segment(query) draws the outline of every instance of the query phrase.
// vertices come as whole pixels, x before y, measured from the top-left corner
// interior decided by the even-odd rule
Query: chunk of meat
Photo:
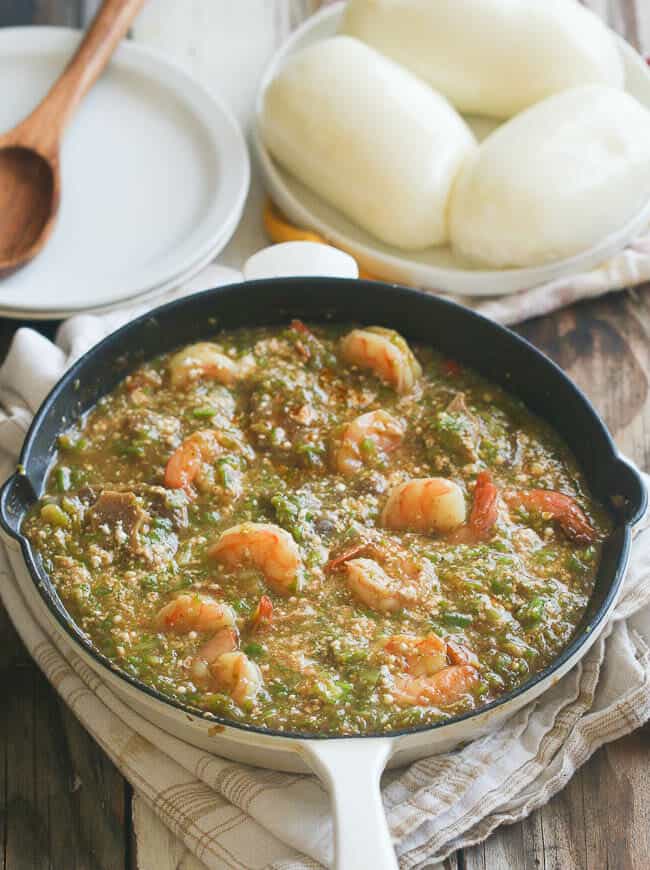
[[[119,431],[129,443],[144,445],[170,445],[180,432],[181,428],[181,421],[172,415],[165,415],[146,409],[140,409],[126,411],[119,422]]]
[[[189,522],[188,511],[188,499],[183,491],[171,490],[159,485],[137,484],[133,488],[136,493],[141,494],[150,504],[152,513],[170,520],[175,528],[180,530],[186,528]]]
[[[135,551],[138,549],[138,534],[144,523],[149,520],[149,515],[139,503],[135,494],[130,491],[121,492],[110,490],[103,490],[87,514],[87,526],[92,529],[98,529],[103,526],[107,526],[118,543],[124,543],[128,540],[130,548]]]
[[[438,445],[455,455],[460,462],[471,463],[475,462],[479,459],[480,431],[479,422],[467,406],[464,393],[458,392],[445,409],[436,416],[433,427],[434,439],[434,446]]]
[[[183,493],[170,493],[160,487],[137,483],[130,489],[104,489],[91,503],[86,513],[85,525],[87,530],[100,533],[110,540],[112,551],[119,550],[139,559],[143,559],[153,565],[165,565],[174,555],[178,547],[178,537],[174,529],[181,529],[188,524],[187,506]],[[90,502],[93,492],[92,488],[87,488],[84,497]]]

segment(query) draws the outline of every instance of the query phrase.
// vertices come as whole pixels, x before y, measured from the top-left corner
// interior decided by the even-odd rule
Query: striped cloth
[[[532,318],[548,314],[582,300],[601,296],[609,292],[632,288],[650,282],[650,227],[622,250],[590,271],[559,279],[509,295],[488,298],[460,296],[438,292],[434,295],[446,297],[473,309],[494,320],[506,325],[513,325]],[[295,226],[282,213],[274,203],[268,200],[263,207],[263,221],[265,230],[270,240],[276,243],[291,241],[308,241],[330,244],[324,237],[310,230]],[[361,277],[381,281],[381,275],[365,273],[362,266],[358,264]]]
[[[425,868],[459,848],[480,842],[499,825],[519,820],[551,798],[600,746],[631,732],[650,718],[650,523],[645,521],[637,528],[631,567],[620,600],[605,631],[579,665],[539,699],[513,716],[503,727],[456,752],[430,758],[385,775],[383,782],[384,803],[402,868]],[[154,727],[123,704],[60,636],[55,636],[26,590],[16,581],[13,567],[20,556],[14,547],[0,554],[0,596],[25,645],[57,691],[127,779],[161,819],[207,867],[245,870],[295,870],[328,864],[332,856],[332,828],[327,795],[316,777],[277,773],[230,762],[201,751]],[[47,391],[70,362],[140,309],[100,316],[80,315],[62,326],[55,345],[33,330],[20,329],[0,373],[0,476],[10,474],[31,417]],[[227,268],[213,266],[181,293],[232,281],[238,275]]]

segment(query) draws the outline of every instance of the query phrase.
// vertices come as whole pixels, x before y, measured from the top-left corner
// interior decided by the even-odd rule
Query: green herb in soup
[[[288,328],[240,329],[161,357],[138,368],[77,427],[63,434],[44,497],[26,520],[25,529],[71,614],[96,647],[120,668],[167,695],[220,716],[278,730],[346,734],[384,731],[435,722],[475,708],[519,685],[552,660],[571,638],[588,602],[610,522],[591,497],[572,456],[554,432],[504,391],[426,347],[409,347],[402,337],[388,329],[305,325],[295,320]]]

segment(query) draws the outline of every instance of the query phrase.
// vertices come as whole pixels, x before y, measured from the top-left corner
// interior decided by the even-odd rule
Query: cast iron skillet
[[[89,409],[142,361],[185,344],[214,336],[218,330],[244,326],[285,323],[296,316],[306,321],[332,320],[394,327],[409,340],[429,344],[450,357],[473,368],[522,399],[531,410],[552,424],[575,454],[594,494],[610,510],[616,526],[605,547],[593,595],[583,620],[570,644],[548,668],[532,677],[527,683],[489,705],[453,721],[401,731],[398,736],[445,728],[452,722],[475,717],[509,702],[552,675],[587,646],[616,597],[626,567],[633,524],[644,514],[647,496],[640,475],[618,453],[604,425],[587,399],[553,362],[516,334],[454,303],[402,287],[375,282],[327,278],[282,278],[232,285],[211,290],[162,306],[117,330],[83,356],[55,386],[36,415],[26,438],[17,472],[6,482],[0,495],[0,523],[5,532],[19,542],[28,569],[39,595],[60,627],[100,665],[108,665],[68,615],[40,561],[20,531],[21,521],[41,492],[56,451],[57,436]],[[119,678],[163,703],[200,717],[196,710],[175,702],[120,671]],[[266,735],[301,739],[314,735],[280,733],[219,719],[230,727]]]

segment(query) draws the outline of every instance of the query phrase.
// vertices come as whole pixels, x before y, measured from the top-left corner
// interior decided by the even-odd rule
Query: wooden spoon
[[[10,132],[0,137],[0,276],[11,273],[28,262],[42,249],[54,227],[60,200],[60,143],[65,126],[79,103],[100,75],[133,20],[146,0],[105,0],[74,56],[44,99],[29,116]],[[97,171],[102,172],[98,162]]]

